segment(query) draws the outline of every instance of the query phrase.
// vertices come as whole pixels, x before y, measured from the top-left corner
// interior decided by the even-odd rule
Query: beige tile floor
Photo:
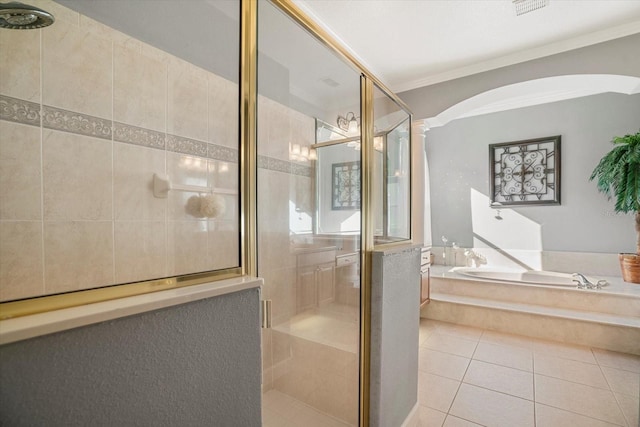
[[[598,349],[530,338],[424,319],[420,321],[418,391],[420,427],[471,427],[475,426],[500,427],[639,427],[640,357]],[[343,427],[347,425],[279,391],[271,390],[263,394],[263,427]]]
[[[493,426],[516,427],[598,427],[612,426],[639,427],[640,357],[598,349],[530,338],[429,320],[422,318],[420,327],[419,380],[418,400],[421,427]]]

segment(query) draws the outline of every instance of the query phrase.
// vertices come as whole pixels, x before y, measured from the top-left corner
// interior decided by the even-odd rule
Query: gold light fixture
[[[289,143],[289,159],[293,161],[304,162],[311,160],[317,160],[316,150],[307,146],[302,146],[304,145]]]
[[[357,134],[359,127],[357,118],[353,112],[349,112],[344,116],[338,115],[337,120],[338,127],[343,130],[351,134]]]
[[[374,137],[374,149],[379,152],[382,152],[384,149],[384,142],[383,137],[379,136],[375,136],[377,137]],[[360,140],[355,140],[347,143],[347,146],[353,148],[357,151],[360,151],[361,147],[361,145]]]

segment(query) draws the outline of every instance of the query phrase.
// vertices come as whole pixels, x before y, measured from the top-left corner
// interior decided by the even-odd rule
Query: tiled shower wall
[[[57,22],[42,30],[0,30],[0,284],[0,301],[230,267],[239,265],[237,194],[226,194],[238,189],[238,85],[50,1],[39,0],[30,3],[54,13]],[[167,173],[174,183],[214,187],[225,191],[226,213],[214,219],[198,219],[185,212],[186,201],[198,193],[170,192],[168,199],[154,198],[152,191],[153,173]]]
[[[258,257],[259,275],[264,278],[263,297],[272,300],[272,329],[262,329],[263,390],[276,389],[327,414],[355,425],[358,414],[358,357],[356,351],[347,351],[333,346],[292,335],[287,332],[296,313],[296,256],[290,251],[293,241],[313,243],[319,236],[297,235],[291,231],[291,224],[298,215],[315,216],[315,205],[312,181],[313,169],[308,161],[289,161],[290,144],[297,144],[303,147],[310,147],[315,141],[315,119],[260,95],[258,102]],[[316,329],[318,335],[332,334],[331,327],[316,320],[307,319],[307,327]]]
[[[290,232],[291,210],[297,216],[296,207],[302,213],[313,216],[312,170],[309,161],[290,161],[290,144],[296,144],[307,147],[315,143],[315,120],[311,117],[303,114],[263,96],[258,96],[258,202],[258,259],[259,275],[264,278],[263,297],[272,300],[272,321],[274,326],[288,321],[295,313],[295,301],[296,265],[295,256],[290,253],[290,242],[293,237]],[[263,389],[267,390],[273,387],[274,366],[282,358],[289,354],[289,348],[274,343],[272,329],[263,329]]]

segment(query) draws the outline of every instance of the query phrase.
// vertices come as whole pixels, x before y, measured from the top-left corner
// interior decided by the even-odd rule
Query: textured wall
[[[396,427],[402,425],[417,401],[418,346],[420,282],[420,248],[414,247],[383,252],[373,252],[372,289],[371,352],[370,426],[375,427]]]
[[[187,304],[41,337],[0,347],[0,425],[24,426],[260,426],[260,355],[259,294],[256,288]]]

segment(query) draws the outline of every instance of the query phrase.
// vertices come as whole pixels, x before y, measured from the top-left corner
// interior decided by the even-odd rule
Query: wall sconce
[[[358,123],[357,118],[353,112],[349,112],[344,116],[338,115],[337,120],[338,127],[343,130],[351,134],[354,134],[358,132]]]
[[[295,161],[300,161],[302,162],[310,160],[317,160],[316,150],[306,146],[302,146],[299,144],[290,144],[289,153],[289,159]]]
[[[374,137],[374,149],[377,151],[382,152],[384,148],[384,142],[382,137],[378,136],[379,137]]]
[[[383,137],[377,136],[379,137],[374,137],[374,149],[379,152],[382,152],[384,149],[384,142]],[[347,146],[353,148],[357,151],[361,151],[361,144],[359,140],[354,140],[356,141],[351,141],[347,143]]]

